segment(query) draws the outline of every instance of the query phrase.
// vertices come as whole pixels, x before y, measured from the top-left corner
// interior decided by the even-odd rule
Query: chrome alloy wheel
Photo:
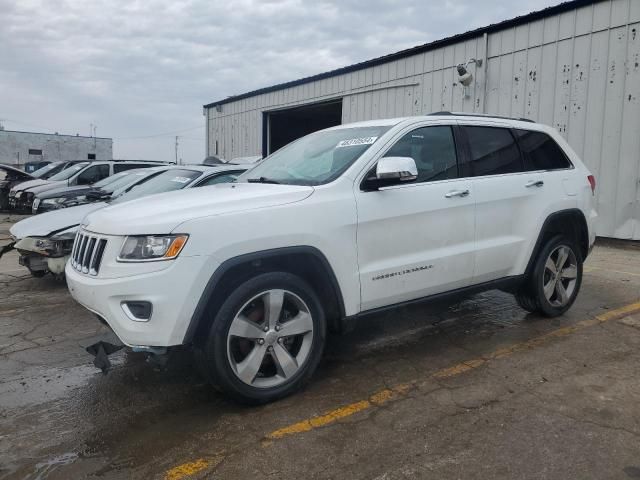
[[[543,277],[543,292],[548,302],[555,307],[564,307],[570,300],[575,290],[578,272],[578,267],[576,257],[573,251],[570,247],[564,245],[560,245],[552,251],[546,260]]]
[[[309,308],[301,298],[288,290],[272,289],[260,293],[247,302],[234,317],[227,335],[227,356],[231,367],[237,377],[247,385],[260,388],[276,387],[290,380],[299,370],[307,359],[311,350],[313,337],[313,321]]]

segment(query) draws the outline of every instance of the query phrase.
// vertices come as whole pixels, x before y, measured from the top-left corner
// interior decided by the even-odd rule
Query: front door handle
[[[525,187],[527,188],[536,187],[542,187],[544,184],[545,183],[541,180],[536,180],[538,181],[533,180],[526,183]]]
[[[445,198],[461,197],[465,197],[469,195],[469,190],[454,190],[445,194]]]

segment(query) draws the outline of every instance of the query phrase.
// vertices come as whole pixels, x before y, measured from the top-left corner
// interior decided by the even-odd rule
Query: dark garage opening
[[[296,139],[318,130],[341,124],[342,114],[342,100],[311,105],[264,113],[263,150],[263,157],[275,151]]]

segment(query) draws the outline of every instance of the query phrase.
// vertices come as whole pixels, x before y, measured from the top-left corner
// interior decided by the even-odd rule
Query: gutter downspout
[[[205,158],[209,157],[209,112],[208,108],[203,108],[203,114],[204,114],[206,118],[205,125],[206,130],[205,134],[206,138],[205,154]]]
[[[486,108],[487,93],[488,77],[487,78],[488,70],[489,55],[488,52],[488,35],[486,32],[483,34],[484,42],[484,57],[485,55],[484,64],[484,81],[483,92],[482,109],[482,113],[485,114],[487,113]]]

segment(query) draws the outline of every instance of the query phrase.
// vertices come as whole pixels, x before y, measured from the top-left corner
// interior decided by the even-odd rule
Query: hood
[[[55,188],[39,193],[37,195],[41,200],[54,198],[69,197],[74,197],[82,195],[86,195],[87,193],[98,189],[90,186],[82,185],[84,186],[60,187]]]
[[[32,187],[34,187],[50,183],[49,181],[38,179],[33,179],[35,180],[30,180],[23,182],[20,183],[12,188],[12,190],[17,191],[23,191]]]
[[[64,181],[51,182],[47,181],[46,183],[28,188],[27,191],[35,194],[33,195],[37,195],[44,192],[66,186],[68,182]]]
[[[307,186],[248,183],[228,183],[160,194],[114,205],[88,216],[84,223],[87,229],[98,233],[118,235],[157,234],[170,233],[181,224],[193,219],[281,205],[298,202],[310,196],[314,191],[313,187]]]
[[[104,208],[107,204],[103,202],[97,202],[48,212],[30,217],[16,223],[9,229],[12,236],[19,240],[28,237],[46,237],[53,233],[67,229],[75,225],[79,225],[85,216],[89,213],[99,209]]]

